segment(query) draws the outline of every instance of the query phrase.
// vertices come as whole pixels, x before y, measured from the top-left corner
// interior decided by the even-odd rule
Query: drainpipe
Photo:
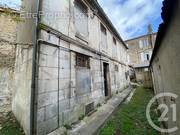
[[[39,17],[40,5],[41,7],[42,2],[41,0],[37,0],[35,4],[36,4],[36,11],[37,15],[35,27],[34,38],[33,45],[34,43],[33,50],[32,67],[32,78],[31,91],[30,108],[30,135],[35,135],[36,133],[36,109],[35,109],[37,105],[36,99],[37,101],[36,95],[37,91],[36,93],[36,87],[37,81],[36,83],[37,64],[38,66],[37,62],[37,58],[38,44],[38,37],[39,33],[38,26],[40,18]]]

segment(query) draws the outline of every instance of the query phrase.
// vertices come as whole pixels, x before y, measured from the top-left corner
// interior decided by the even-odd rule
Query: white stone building
[[[22,5],[24,8],[20,16],[25,18],[24,21],[19,24],[18,31],[18,42],[26,44],[31,44],[33,45],[28,47],[18,46],[17,48],[15,72],[15,94],[13,98],[13,111],[15,115],[20,122],[24,129],[26,134],[35,134],[42,135],[47,134],[64,125],[69,125],[77,121],[80,116],[87,115],[93,111],[98,105],[103,103],[117,93],[127,88],[129,84],[127,56],[127,47],[110,21],[96,0],[52,0],[54,1],[46,0],[23,0]]]

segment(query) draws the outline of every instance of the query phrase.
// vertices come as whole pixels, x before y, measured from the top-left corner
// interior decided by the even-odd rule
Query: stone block
[[[60,59],[60,69],[70,69],[70,60],[68,59],[69,60]]]
[[[49,67],[58,67],[58,55],[57,54],[52,56],[53,55],[41,54],[40,53],[39,60],[39,66],[43,66],[44,68],[44,66]]]
[[[39,79],[58,79],[58,68],[54,68],[44,67],[39,67]]]
[[[59,48],[47,45],[43,44],[41,44],[40,51],[41,54],[44,54],[54,56],[58,56],[58,54]]]
[[[59,74],[59,78],[62,79],[66,79],[70,78],[70,69],[60,69]]]
[[[66,99],[65,98],[64,90],[59,90],[59,101],[62,100]]]
[[[59,115],[59,127],[63,126],[64,121],[63,116],[64,118],[63,114],[64,116],[63,112],[60,112]]]
[[[46,128],[46,134],[51,133],[53,131],[58,128],[58,116],[55,117],[50,119],[45,122],[46,124],[45,130]]]
[[[59,79],[59,89],[61,90],[68,89],[70,86],[70,79]]]
[[[46,80],[38,80],[38,93],[42,93],[47,92],[57,91],[58,89],[58,79],[48,80],[50,79]]]
[[[71,124],[77,122],[80,115],[84,114],[84,110],[83,106],[79,106],[81,105],[77,106],[74,108],[64,111],[64,119],[63,117],[64,121],[64,125],[67,124]]]
[[[60,50],[60,59],[63,60],[70,60],[70,52],[68,51]]]
[[[38,108],[37,117],[37,122],[40,123],[44,121],[45,121],[45,108],[44,107],[39,109]]]
[[[59,101],[59,112],[62,112],[70,108],[70,103],[69,99],[67,99]]]
[[[55,104],[58,102],[58,92],[56,91],[57,92],[52,92],[40,94],[38,96],[38,108],[40,108],[48,105]]]
[[[46,122],[38,122],[37,125],[37,135],[45,135],[46,133]]]
[[[47,120],[52,118],[58,115],[58,107],[57,103],[55,104],[53,104],[45,107],[45,119]]]

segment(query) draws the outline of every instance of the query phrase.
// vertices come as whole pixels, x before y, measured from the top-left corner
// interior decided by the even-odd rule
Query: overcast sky
[[[160,17],[161,12],[162,2],[164,0],[98,0],[98,1],[103,8],[106,13],[119,32],[121,36],[124,40],[143,35],[147,33],[147,26],[148,24],[152,24],[153,31],[156,32],[158,29],[158,27],[161,22],[161,15]],[[2,5],[5,3],[13,7],[17,7],[20,3],[21,0],[0,0],[0,4]]]

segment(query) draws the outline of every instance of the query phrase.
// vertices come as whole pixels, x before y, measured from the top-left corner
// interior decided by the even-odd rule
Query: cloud
[[[0,6],[7,6],[15,9],[19,9],[20,8],[21,0],[1,0],[0,2]]]
[[[161,19],[160,15],[161,11],[162,3],[163,0],[98,0],[98,1],[103,8],[106,13],[109,17],[119,32],[123,39],[127,39],[141,35],[147,33],[147,25],[150,24],[157,27],[153,27],[156,31],[158,24],[156,23],[160,23]]]

